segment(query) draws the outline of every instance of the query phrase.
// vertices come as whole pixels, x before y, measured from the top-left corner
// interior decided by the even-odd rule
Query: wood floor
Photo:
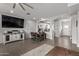
[[[74,44],[72,44],[72,41],[71,41],[69,36],[62,36],[60,37],[55,37],[54,44],[55,48],[53,49],[49,52],[48,52],[47,56],[79,56],[79,48]]]
[[[58,46],[63,47],[69,49],[73,48],[72,47],[72,41],[71,41],[69,36],[63,36],[59,37],[55,37],[54,44],[54,46]]]
[[[79,52],[78,54],[79,50],[78,46],[77,48],[76,45],[72,44],[72,42],[69,37],[67,37],[61,36],[63,37],[55,38],[53,39],[55,40],[50,40],[48,39],[44,41],[40,42],[34,42],[30,39],[27,39],[23,41],[18,41],[6,44],[7,45],[1,45],[0,43],[0,56],[19,56],[28,52],[28,51],[32,51],[31,50],[40,46],[44,44],[48,44],[53,46],[57,46],[55,48],[50,51],[47,55],[48,56],[52,56],[52,55],[56,56],[54,55],[59,56],[59,55],[62,56],[66,56],[64,55],[68,56],[71,55],[69,56],[73,55],[76,56],[74,55],[79,56]],[[61,48],[62,47],[64,48]],[[77,52],[76,53],[76,51],[77,51]]]
[[[43,44],[47,42],[48,40],[43,41],[39,42],[34,42],[30,39],[27,39],[23,41],[19,41],[8,43],[5,45],[1,45],[0,43],[0,56],[19,56],[26,53],[27,52],[37,47],[38,47]]]
[[[59,37],[55,37],[54,40],[54,46],[57,46],[69,49],[75,51],[79,52],[79,47],[77,47],[77,45],[72,43],[72,41],[69,36],[63,36]]]
[[[56,46],[56,47],[49,52],[48,52],[47,56],[79,56],[79,52],[78,52],[68,49],[61,47]]]

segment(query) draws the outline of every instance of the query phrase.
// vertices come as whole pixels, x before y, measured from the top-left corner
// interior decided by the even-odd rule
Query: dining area
[[[33,41],[40,42],[46,40],[46,33],[44,32],[31,32],[31,38]]]

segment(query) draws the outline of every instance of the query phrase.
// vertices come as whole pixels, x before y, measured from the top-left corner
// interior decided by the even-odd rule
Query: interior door
[[[70,36],[71,34],[71,25],[70,21],[64,21],[66,22],[62,22],[62,35],[65,35]]]

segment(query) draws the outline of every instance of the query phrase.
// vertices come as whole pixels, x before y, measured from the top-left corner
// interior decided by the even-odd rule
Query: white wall
[[[0,16],[0,44],[2,41],[2,34],[1,23],[2,25],[1,20],[1,14]]]
[[[78,48],[79,46],[79,11],[78,13],[72,16],[72,43],[76,44]],[[76,27],[76,20],[77,22],[78,25]]]
[[[22,18],[23,17],[16,16],[9,14],[4,13],[0,13],[0,44],[2,41],[2,33],[6,30],[23,30],[24,28],[2,28],[2,15],[1,17],[2,14],[9,15],[16,17]],[[25,27],[25,25],[23,26]]]
[[[72,23],[71,21],[72,31],[72,43],[76,44],[78,48],[79,46],[79,12],[75,13],[77,14],[71,16],[72,20],[71,18]],[[76,24],[76,20],[77,22],[77,27]]]
[[[78,11],[77,18],[78,23],[77,32],[77,47],[79,47],[79,13]]]
[[[70,18],[68,19],[63,19],[62,24],[62,35],[72,36],[71,35],[71,19]]]
[[[36,32],[36,22],[35,22],[31,20],[27,20],[25,24],[25,28],[24,29],[26,32],[28,37],[30,38],[31,36],[31,32]]]
[[[59,20],[54,21],[54,29],[55,35],[56,37],[60,37],[61,33],[61,29],[62,29],[60,18]]]
[[[36,26],[35,28],[36,24],[33,20],[32,22],[31,19],[24,18],[16,15],[13,15],[4,13],[0,13],[0,43],[2,43],[2,35],[5,30],[25,30],[26,34],[26,38],[29,38],[30,36],[30,32],[31,32],[34,31],[32,32],[36,31]],[[15,17],[22,18],[24,19],[24,28],[2,28],[2,19],[1,15],[3,14]]]
[[[79,46],[79,12],[77,13],[76,14],[71,16],[71,22],[72,30],[71,28],[72,32],[72,43],[76,44],[78,48]],[[76,20],[77,22],[77,27],[76,24]]]
[[[45,22],[44,20],[44,23],[39,22],[37,25],[43,25],[41,27],[43,30],[44,31],[47,24],[49,25],[49,27],[50,31],[45,31],[46,35],[46,39],[47,38],[51,40],[54,40],[54,22],[52,21],[53,20],[48,18]]]
[[[68,17],[64,18],[62,18],[57,20],[57,18],[54,22],[54,24],[55,30],[54,28],[55,35],[56,37],[60,37],[62,35],[66,35],[70,36],[71,34],[71,21],[70,17],[66,18]],[[64,28],[64,26],[66,26],[67,24],[68,28]]]
[[[73,15],[71,18],[71,22],[72,30],[71,28],[72,32],[72,43],[77,44],[77,30],[76,25],[77,15]]]

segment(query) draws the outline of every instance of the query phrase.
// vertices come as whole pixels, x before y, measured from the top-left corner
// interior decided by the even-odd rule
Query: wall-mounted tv
[[[24,28],[24,19],[14,17],[5,15],[2,15],[2,28]]]

